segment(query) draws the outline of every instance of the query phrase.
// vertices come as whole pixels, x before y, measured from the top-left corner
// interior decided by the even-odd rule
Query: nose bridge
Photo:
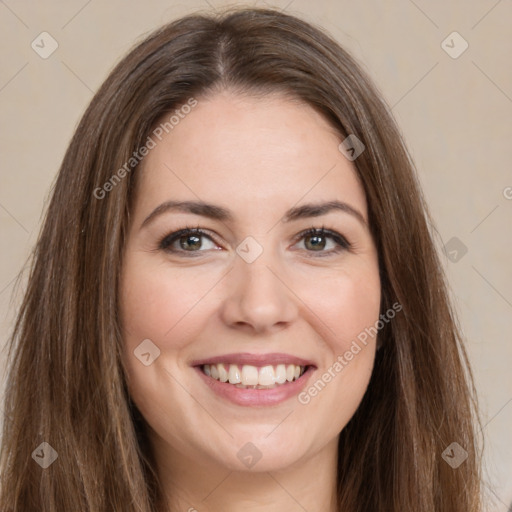
[[[276,324],[288,323],[293,319],[297,309],[291,292],[285,284],[286,278],[283,267],[279,261],[277,252],[267,246],[265,248],[254,240],[246,239],[237,249],[237,255],[233,269],[229,274],[229,280],[223,310],[224,320],[231,324],[248,324],[258,331],[272,328]],[[265,241],[269,242],[269,236]],[[282,278],[278,275],[282,273]]]

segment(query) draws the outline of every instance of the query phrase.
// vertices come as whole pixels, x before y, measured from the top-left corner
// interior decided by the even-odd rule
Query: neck
[[[337,512],[336,499],[337,452],[338,438],[335,438],[319,452],[310,457],[299,460],[291,467],[262,472],[253,470],[241,471],[232,471],[211,461],[197,460],[176,451],[160,439],[153,439],[152,445],[160,481],[168,502],[168,507],[164,512],[217,512],[221,510],[225,512],[283,512]]]

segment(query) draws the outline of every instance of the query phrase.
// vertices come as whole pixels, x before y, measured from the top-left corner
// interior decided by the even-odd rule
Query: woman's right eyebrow
[[[233,222],[234,216],[231,211],[221,206],[199,201],[166,201],[155,208],[145,219],[141,225],[141,229],[147,225],[157,217],[170,211],[178,211],[184,213],[189,213],[225,222]],[[285,214],[281,220],[286,223],[305,218],[318,217],[334,211],[341,211],[349,214],[356,218],[365,228],[368,228],[368,224],[362,213],[354,207],[342,201],[334,200],[332,201],[306,204],[289,209]]]
[[[145,219],[141,225],[141,229],[148,224],[158,216],[171,211],[176,211],[198,215],[225,222],[232,222],[234,218],[230,210],[220,206],[198,201],[166,201],[154,209]]]

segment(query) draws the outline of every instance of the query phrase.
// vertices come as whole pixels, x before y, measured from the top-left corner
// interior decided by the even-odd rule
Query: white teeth
[[[241,383],[241,375],[237,365],[230,365],[229,370],[229,381],[232,385],[233,384]]]
[[[275,375],[274,368],[271,366],[266,366],[261,368],[260,367],[259,373],[258,384],[264,386],[269,386],[274,384],[275,382]]]
[[[205,374],[224,383],[227,382],[241,388],[250,387],[258,389],[266,388],[270,388],[296,380],[305,372],[306,367],[291,364],[289,365],[279,364],[275,366],[269,365],[262,367],[258,367],[251,365],[243,365],[241,369],[235,364],[226,364],[221,363],[213,365],[203,365],[202,369]]]
[[[222,382],[227,382],[229,378],[229,376],[228,372],[223,364],[219,364],[217,365],[219,376],[219,380]]]
[[[242,372],[241,383],[246,386],[251,384],[251,386],[258,385],[258,368],[248,365],[244,365],[242,368]]]
[[[276,366],[275,378],[275,382],[279,384],[282,384],[286,382],[286,368],[284,364],[280,364]]]

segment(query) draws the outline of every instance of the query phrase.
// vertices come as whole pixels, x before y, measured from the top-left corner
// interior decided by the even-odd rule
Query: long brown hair
[[[123,345],[118,317],[120,270],[138,166],[125,166],[145,143],[159,119],[193,98],[199,99],[224,88],[250,95],[279,92],[312,105],[330,121],[342,138],[355,134],[367,148],[354,162],[368,199],[369,220],[378,251],[382,286],[382,312],[398,301],[404,310],[379,332],[379,348],[371,381],[359,408],[339,437],[338,498],[339,511],[475,512],[481,510],[479,449],[475,433],[476,410],[472,378],[434,244],[432,224],[411,161],[387,106],[353,58],[323,31],[295,17],[267,9],[235,9],[216,15],[193,14],[160,28],[138,45],[118,64],[89,104],[63,159],[34,255],[27,289],[10,342],[10,370],[7,384],[1,456],[0,510],[5,511],[99,511],[148,512],[156,510],[162,494],[144,434],[144,423],[127,392],[121,356]],[[57,460],[44,470],[31,455],[45,441],[59,454]],[[443,459],[443,451],[455,441],[469,456],[456,470]]]

